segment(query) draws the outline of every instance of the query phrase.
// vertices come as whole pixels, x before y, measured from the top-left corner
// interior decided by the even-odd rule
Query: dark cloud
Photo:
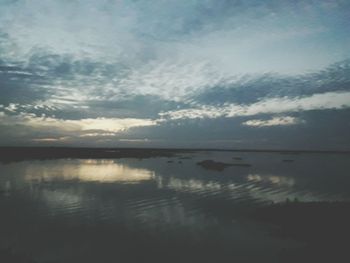
[[[350,147],[350,120],[350,110],[316,110],[307,112],[291,113],[287,115],[303,120],[302,124],[298,125],[265,127],[258,128],[241,125],[246,121],[252,117],[223,118],[209,119],[181,120],[162,123],[158,126],[154,127],[145,127],[132,129],[122,136],[130,139],[141,138],[147,138],[151,141],[155,141],[160,146],[165,146],[170,144],[175,147],[195,147],[206,148],[209,144],[211,147],[228,148],[249,148],[253,149],[258,148],[273,149],[299,149],[348,150]],[[265,114],[254,116],[255,118],[268,120],[276,115]]]
[[[226,84],[222,86],[211,87],[196,96],[195,100],[204,104],[214,104],[230,102],[241,104],[253,103],[267,98],[284,97],[296,97],[312,95],[312,94],[339,91],[350,91],[350,60],[348,59],[334,64],[319,72],[312,73],[298,76],[282,76],[272,73],[259,76],[244,76],[238,81],[232,84]]]
[[[0,67],[0,91],[2,95],[0,98],[0,104],[19,103],[29,103],[36,100],[43,100],[51,95],[44,86],[52,82],[46,78],[39,75],[34,74],[29,70],[25,68],[16,66],[10,66],[3,63]]]

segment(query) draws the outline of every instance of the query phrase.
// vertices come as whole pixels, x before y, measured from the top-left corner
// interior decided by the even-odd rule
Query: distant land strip
[[[235,152],[253,152],[270,153],[293,154],[311,153],[342,154],[350,154],[350,150],[302,150],[274,149],[213,149],[195,148],[191,149],[179,148],[100,148],[78,147],[19,147],[5,146],[0,148],[0,161],[5,162],[17,161],[31,159],[61,159],[66,158],[89,159],[97,158],[95,159],[130,158],[141,158],[164,157],[180,156],[181,154],[197,152],[210,151]]]

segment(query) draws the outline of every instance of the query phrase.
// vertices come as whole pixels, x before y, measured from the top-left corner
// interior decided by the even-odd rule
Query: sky
[[[0,145],[13,146],[151,147],[258,149],[350,150],[350,0],[265,0],[67,0],[0,0]]]

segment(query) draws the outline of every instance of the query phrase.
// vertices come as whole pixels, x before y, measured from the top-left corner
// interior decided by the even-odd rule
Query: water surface
[[[269,226],[244,217],[246,210],[272,202],[282,202],[287,198],[308,201],[350,200],[350,156],[345,154],[305,154],[210,152],[192,152],[169,158],[163,157],[144,159],[79,159],[35,160],[0,164],[0,249],[8,249],[38,262],[226,262],[280,262],[284,252],[304,245],[294,240],[271,235]],[[207,170],[196,163],[208,159],[234,164],[246,163],[252,166],[231,166],[220,172]]]

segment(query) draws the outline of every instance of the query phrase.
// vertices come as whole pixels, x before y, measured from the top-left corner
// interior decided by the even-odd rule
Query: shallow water
[[[37,262],[220,262],[280,262],[284,252],[303,245],[295,241],[270,235],[269,227],[244,217],[245,212],[254,206],[296,198],[301,201],[350,200],[350,156],[343,154],[301,154],[218,152],[198,152],[182,154],[177,157],[167,158],[100,160],[83,160],[73,159],[17,162],[0,165],[0,249],[10,248],[14,254],[20,254]],[[231,166],[220,172],[207,170],[195,163],[207,159],[236,164],[247,163],[251,167]]]

